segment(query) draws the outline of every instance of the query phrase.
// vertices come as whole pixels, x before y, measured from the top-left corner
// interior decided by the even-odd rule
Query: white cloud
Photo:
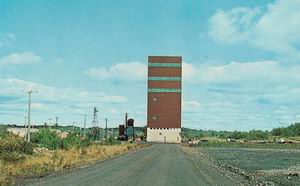
[[[0,59],[0,65],[14,65],[25,64],[34,63],[38,63],[42,61],[42,58],[38,56],[31,52],[25,52],[21,53],[13,53],[9,55],[3,56]]]
[[[257,83],[257,80],[264,80],[264,83],[267,83],[269,81],[275,81],[280,79],[283,74],[284,76],[285,70],[280,67],[278,62],[272,61],[258,61],[256,62],[246,62],[242,63],[238,62],[232,62],[228,64],[224,65],[213,66],[203,65],[198,68],[197,71],[198,76],[193,78],[196,82],[208,84],[209,83],[219,83],[229,84],[238,83],[245,84],[249,85],[249,83]],[[288,70],[293,71],[293,68]]]
[[[32,105],[31,103],[31,108],[36,109],[41,109],[45,107],[45,105],[41,103],[33,103]]]
[[[128,63],[118,63],[108,68],[92,68],[84,72],[86,74],[92,77],[100,79],[122,80],[142,80],[146,78],[147,72],[147,67],[145,64],[138,62],[130,62]]]
[[[276,119],[280,118],[282,123],[287,125],[297,118],[300,108],[300,76],[298,72],[300,71],[300,65],[288,65],[275,61],[253,61],[251,62],[232,62],[228,64],[216,65],[202,64],[198,65],[194,65],[187,63],[183,63],[183,77],[187,76],[183,83],[183,126],[207,129],[239,130],[256,128],[265,129],[269,129],[279,125]],[[19,121],[23,122],[23,116],[26,112],[27,95],[22,94],[21,90],[38,90],[38,93],[33,95],[33,105],[34,119],[42,121],[51,117],[58,116],[65,120],[69,117],[69,121],[76,121],[80,124],[84,113],[92,113],[92,109],[95,105],[99,107],[99,122],[104,120],[102,117],[108,117],[110,122],[114,124],[115,126],[123,121],[123,112],[129,112],[136,121],[144,121],[146,115],[145,106],[143,101],[137,102],[133,99],[128,100],[128,98],[121,95],[111,95],[106,93],[89,91],[76,88],[66,87],[62,88],[47,86],[42,84],[16,79],[0,79],[0,111],[2,121],[9,120],[9,114],[18,114]],[[4,100],[7,95],[18,98],[17,100],[11,101]],[[117,65],[113,65],[105,70],[113,75],[112,67]],[[144,71],[144,75],[139,77],[138,81],[144,79],[147,74]],[[142,90],[141,96],[146,96],[146,91]],[[142,67],[147,68],[146,64]]]
[[[189,63],[183,63],[183,78],[186,84],[187,83],[221,84],[223,83],[226,84],[231,83],[231,84],[243,82],[243,84],[255,83],[259,80],[264,80],[262,83],[282,82],[283,78],[285,80],[293,81],[300,77],[297,72],[300,68],[300,66],[286,66],[280,65],[280,63],[276,61],[255,61],[253,62],[232,62],[228,64],[220,65],[211,65],[207,64],[199,65],[193,65]],[[92,77],[96,77],[100,79],[107,79],[130,80],[141,80],[146,79],[147,75],[147,65],[140,63],[125,63],[121,64],[115,64],[108,68],[99,68],[97,69],[93,68],[84,72]]]
[[[210,18],[209,23],[209,35],[215,40],[219,42],[232,43],[244,42],[261,49],[274,52],[285,57],[292,58],[295,60],[300,59],[300,53],[299,49],[300,39],[300,10],[299,12],[300,5],[300,1],[290,0],[279,0],[274,3],[267,6],[267,10],[262,14],[259,8],[250,8],[238,7],[226,12],[222,10],[218,10],[215,15]]]
[[[0,87],[1,85],[0,94],[3,95],[9,95],[20,96],[23,90],[25,92],[31,90],[37,91],[38,96],[44,99],[49,101],[64,102],[68,102],[91,103],[123,103],[127,101],[126,97],[114,95],[108,95],[102,92],[93,92],[85,91],[80,89],[72,88],[59,88],[55,87],[47,86],[33,82],[16,79],[0,79]]]
[[[64,87],[60,88],[46,85],[30,81],[26,81],[19,79],[0,79],[0,121],[6,123],[15,123],[22,124],[27,113],[27,109],[28,95],[21,91],[35,90],[39,92],[32,95],[32,119],[33,123],[41,124],[51,118],[55,118],[57,115],[60,119],[60,123],[64,125],[69,124],[75,120],[78,126],[82,124],[84,114],[88,114],[88,126],[91,126],[93,107],[98,107],[99,111],[98,115],[99,119],[99,124],[103,125],[103,117],[108,117],[111,125],[112,123],[115,127],[119,120],[123,121],[123,114],[120,114],[119,109],[125,110],[128,103],[128,98],[122,95],[110,94],[98,90],[96,91],[88,91],[80,88]]]
[[[228,42],[232,43],[246,40],[250,35],[253,28],[253,20],[260,12],[261,11],[257,8],[253,9],[241,7],[232,10],[228,12],[224,12],[223,10],[218,10],[216,14],[210,18],[209,23],[210,28],[210,32],[209,33],[211,37],[217,41],[222,42]]]
[[[192,113],[194,112],[198,112],[200,107],[200,103],[197,101],[184,101],[182,102],[183,108],[183,112],[188,112]]]
[[[101,79],[122,80],[134,80],[139,81],[146,80],[147,76],[147,68],[148,68],[146,64],[138,62],[130,62],[128,63],[119,63],[115,64],[108,68],[92,68],[84,72],[84,74],[88,75],[95,78]],[[183,74],[183,80],[185,81],[189,81],[194,77],[196,72],[194,67],[190,64],[186,63],[183,62],[182,72]]]
[[[192,80],[194,77],[196,73],[196,71],[195,67],[192,67],[194,66],[188,63],[183,63],[182,69],[182,73],[183,81],[187,82]]]
[[[216,66],[202,65],[194,68],[195,70],[195,74],[189,82],[197,86],[201,87],[200,89],[204,90],[219,97],[225,97],[225,95],[233,97],[237,97],[239,95],[244,95],[244,100],[267,102],[271,102],[273,104],[294,104],[300,102],[300,97],[298,96],[300,92],[300,74],[298,73],[300,70],[300,65],[293,65],[287,66],[275,61],[258,61],[256,62],[247,62],[243,63],[239,62],[233,62],[229,64]]]
[[[300,73],[300,65],[288,65],[275,61],[254,61],[252,62],[232,62],[228,64],[216,65],[203,64],[196,66],[191,66],[194,70],[194,76],[190,77],[189,83],[183,85],[184,90],[183,93],[184,100],[194,100],[192,101],[183,101],[183,120],[184,126],[195,126],[205,129],[247,130],[252,129],[269,129],[283,125],[288,125],[300,119],[295,116],[299,115],[300,103]],[[282,120],[279,125],[277,118]]]
[[[31,90],[35,90],[38,92],[32,96],[34,101],[33,108],[41,109],[44,111],[48,110],[48,112],[61,113],[65,112],[68,113],[76,112],[77,113],[84,113],[88,109],[90,109],[97,105],[110,104],[122,104],[127,102],[127,97],[115,95],[108,95],[102,92],[93,92],[85,91],[80,89],[72,88],[59,88],[55,87],[47,86],[33,82],[26,81],[18,79],[0,79],[0,96],[5,95],[3,96],[9,95],[15,98],[15,100],[8,102],[0,102],[0,106],[13,104],[14,106],[19,105],[14,109],[21,108],[26,109],[27,96],[25,94],[26,91]],[[21,107],[20,106],[20,101],[22,102]],[[22,90],[24,91],[22,95]]]

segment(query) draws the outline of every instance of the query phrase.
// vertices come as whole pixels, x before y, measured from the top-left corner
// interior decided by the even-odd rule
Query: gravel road
[[[227,177],[208,161],[198,157],[197,153],[191,153],[178,145],[172,144],[155,144],[151,146],[133,153],[118,157],[118,158],[102,162],[98,164],[73,171],[66,174],[58,175],[54,175],[32,181],[31,185],[44,185],[59,186],[76,185],[80,186],[87,185],[107,185],[111,186],[116,185],[147,185],[151,186],[170,185],[174,186],[199,185],[242,185],[235,180],[235,179]]]

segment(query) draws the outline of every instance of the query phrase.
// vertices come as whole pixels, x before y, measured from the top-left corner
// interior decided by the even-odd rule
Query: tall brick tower
[[[147,116],[147,142],[157,142],[180,143],[181,139],[180,132],[181,134],[181,95],[182,73],[182,57],[174,56],[148,56],[148,93]]]

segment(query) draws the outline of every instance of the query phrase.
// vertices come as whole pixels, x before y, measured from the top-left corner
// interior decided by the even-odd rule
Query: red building
[[[181,97],[182,75],[182,57],[172,56],[148,56],[148,93],[147,116],[147,141],[152,142],[166,142],[179,143],[181,142],[181,138],[180,134],[181,130]]]

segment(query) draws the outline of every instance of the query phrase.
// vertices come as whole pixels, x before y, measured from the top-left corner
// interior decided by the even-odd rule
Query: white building
[[[7,128],[7,132],[9,132],[13,134],[17,135],[21,137],[26,137],[27,135],[27,133],[28,129],[26,128]],[[35,133],[38,132],[38,129],[31,128],[30,131],[31,133]]]

